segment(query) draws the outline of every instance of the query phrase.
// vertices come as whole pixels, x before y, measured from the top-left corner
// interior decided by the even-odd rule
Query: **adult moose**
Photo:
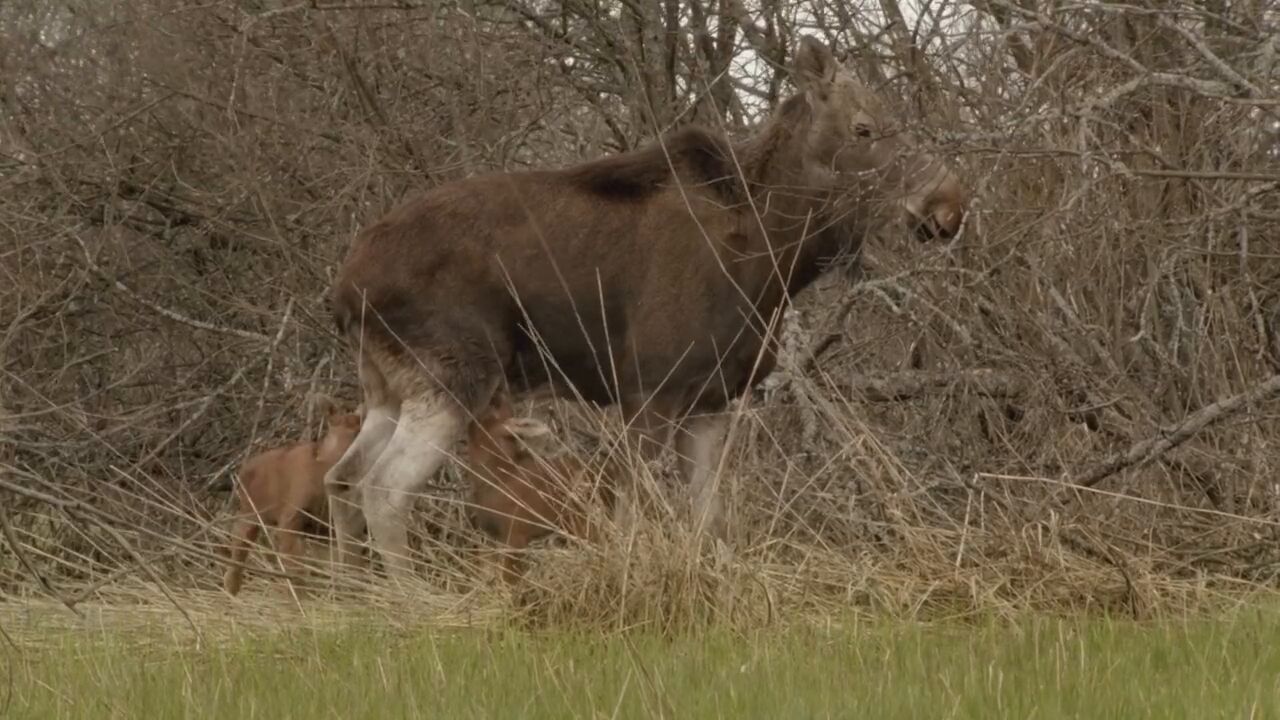
[[[548,387],[603,405],[617,402],[649,453],[667,446],[672,436],[700,529],[723,532],[714,478],[727,424],[726,407],[773,368],[777,324],[787,300],[812,282],[836,257],[857,249],[867,232],[901,218],[924,238],[957,234],[966,208],[959,180],[941,162],[917,149],[886,115],[877,96],[844,69],[821,41],[803,38],[790,71],[800,92],[784,102],[754,136],[736,143],[704,129],[685,128],[646,148],[563,169],[482,175],[437,187],[395,209],[358,234],[339,272],[331,297],[336,323],[358,348],[358,368],[367,414],[355,443],[325,478],[332,495],[340,558],[349,557],[360,510],[392,576],[408,571],[406,515],[414,496],[450,454],[468,422],[504,380],[518,393]]]

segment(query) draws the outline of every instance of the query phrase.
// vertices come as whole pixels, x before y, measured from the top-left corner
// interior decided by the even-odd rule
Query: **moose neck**
[[[759,256],[759,261],[778,268],[762,301],[766,304],[781,302],[781,292],[792,297],[813,282],[828,266],[831,260],[845,253],[856,252],[867,225],[862,213],[857,211],[836,213],[835,191],[824,177],[823,169],[814,167],[809,152],[814,123],[811,110],[803,94],[798,94],[783,102],[758,133],[735,146],[735,154],[740,158],[754,208],[748,212],[759,213],[759,221],[767,234],[767,246]]]

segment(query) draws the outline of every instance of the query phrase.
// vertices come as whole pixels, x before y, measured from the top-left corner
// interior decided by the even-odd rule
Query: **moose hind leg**
[[[385,449],[396,428],[398,409],[390,404],[369,406],[359,431],[349,448],[325,475],[325,484],[329,494],[340,494],[355,487]]]
[[[369,406],[359,432],[345,454],[325,475],[325,490],[328,497],[330,521],[335,538],[334,552],[339,563],[352,564],[356,554],[356,537],[362,529],[363,521],[360,510],[358,488],[362,479],[385,450],[396,429],[398,411],[391,405]]]
[[[464,412],[456,403],[437,394],[429,394],[422,397],[403,400],[397,426],[387,445],[361,485],[361,500],[371,538],[390,574],[401,579],[412,572],[412,562],[408,555],[407,517],[418,492],[425,486],[447,458],[459,439],[465,424]]]
[[[362,393],[366,409],[360,429],[351,445],[339,460],[325,473],[324,484],[329,506],[329,515],[335,538],[334,550],[339,563],[350,564],[355,556],[355,536],[364,528],[359,505],[359,485],[390,442],[395,429],[400,410],[398,399],[390,390],[385,377],[374,361],[374,355],[366,353],[359,358],[359,373]]]

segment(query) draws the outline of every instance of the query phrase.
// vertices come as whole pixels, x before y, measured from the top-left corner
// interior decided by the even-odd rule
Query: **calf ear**
[[[792,63],[792,74],[793,80],[799,89],[806,93],[811,102],[826,100],[840,66],[830,49],[821,41],[811,36],[803,36]]]
[[[335,401],[327,395],[316,393],[311,397],[312,406],[317,413],[327,418],[333,416],[337,411],[337,405]]]
[[[524,417],[508,419],[504,424],[504,428],[514,436],[524,439],[532,439],[550,435],[552,431],[545,423],[534,418]]]

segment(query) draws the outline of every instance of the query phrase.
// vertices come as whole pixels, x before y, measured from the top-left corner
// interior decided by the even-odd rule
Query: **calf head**
[[[320,443],[317,453],[317,457],[326,459],[330,462],[334,462],[344,454],[354,441],[361,428],[362,420],[361,416],[355,413],[344,413],[335,408],[330,410],[326,418],[327,431]]]
[[[516,418],[509,397],[504,393],[497,391],[483,412],[469,427],[469,441],[474,453],[488,452],[511,461],[519,461],[529,456],[526,446],[529,441],[548,438],[552,435],[550,428],[540,421],[529,417]]]

